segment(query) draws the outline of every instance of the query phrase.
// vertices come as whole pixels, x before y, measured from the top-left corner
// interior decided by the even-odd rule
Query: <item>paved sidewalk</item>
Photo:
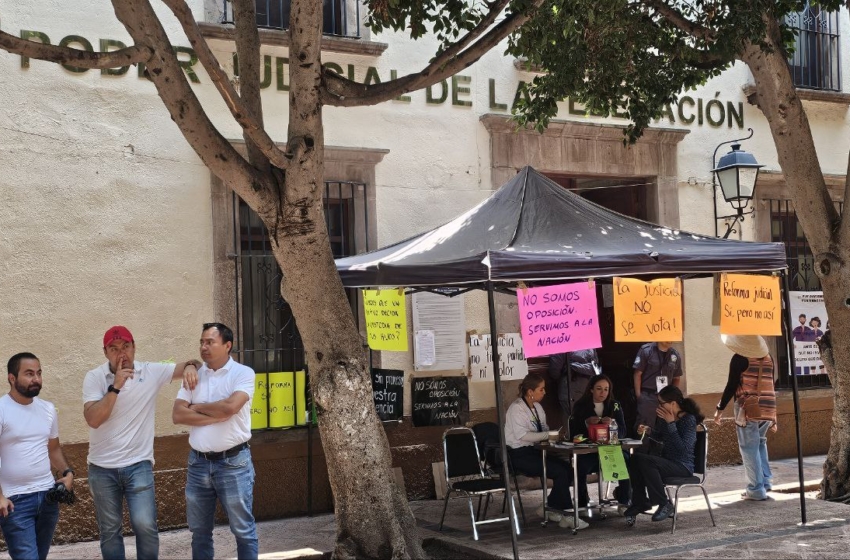
[[[542,502],[541,491],[523,491],[523,501],[529,522],[518,539],[521,558],[769,558],[773,560],[788,558],[850,558],[850,506],[816,501],[814,491],[807,493],[808,524],[800,528],[799,494],[782,491],[797,486],[796,460],[773,461],[776,487],[771,499],[764,502],[742,501],[739,496],[744,484],[743,468],[739,466],[710,468],[707,483],[718,527],[712,527],[702,495],[697,490],[683,491],[684,498],[680,499],[680,516],[675,535],[670,534],[672,521],[652,523],[647,516],[640,516],[635,527],[630,528],[614,513],[606,519],[590,519],[591,527],[574,535],[552,522],[544,529],[534,511]],[[466,503],[459,499],[450,501],[444,531],[437,531],[443,503],[435,500],[411,502],[427,551],[441,558],[512,558],[511,543],[507,524],[499,523],[480,527],[480,541],[473,541]],[[326,514],[310,518],[301,517],[259,523],[261,558],[317,557],[332,550],[335,534],[334,516]],[[189,558],[191,536],[186,529],[161,533],[161,559]],[[100,557],[97,542],[53,546],[49,558],[54,559],[96,559]],[[217,558],[235,558],[235,543],[226,526],[218,526],[215,535]],[[813,488],[821,477],[823,457],[809,457],[804,460],[807,487]],[[126,539],[128,557],[136,557],[131,537]],[[595,485],[591,485],[591,498],[596,495]]]

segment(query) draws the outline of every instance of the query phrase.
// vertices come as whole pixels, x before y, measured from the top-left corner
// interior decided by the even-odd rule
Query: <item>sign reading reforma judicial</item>
[[[388,289],[386,290],[363,290],[364,310],[366,324],[368,344],[372,350],[408,351],[407,320],[405,301],[405,296],[402,290]]]
[[[527,357],[545,356],[570,351],[601,347],[601,339],[598,320],[595,284],[591,282],[578,283],[523,289],[517,293],[524,350]]]
[[[720,334],[741,335],[758,335],[777,336],[781,335],[781,300],[779,278],[774,276],[734,274],[723,273],[721,277],[720,286]]]
[[[645,282],[637,279],[615,277],[613,281],[614,289],[615,342],[674,342],[683,340],[682,317],[682,287],[681,280],[677,278],[666,278]]]
[[[438,377],[414,378],[412,382],[412,420],[415,427],[426,426],[463,425],[469,420],[469,402],[468,381],[465,376],[453,376],[451,377]]]

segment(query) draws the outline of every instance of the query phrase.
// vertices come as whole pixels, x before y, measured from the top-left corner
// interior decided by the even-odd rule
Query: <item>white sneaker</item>
[[[554,512],[549,510],[548,515],[548,521],[558,522],[562,520],[563,516],[559,513]],[[536,511],[537,515],[544,518],[544,509],[541,505]]]
[[[559,527],[567,529],[574,529],[578,530],[588,528],[589,524],[585,521],[580,518],[578,520],[578,524],[576,527],[574,517],[570,515],[562,518],[559,523]]]

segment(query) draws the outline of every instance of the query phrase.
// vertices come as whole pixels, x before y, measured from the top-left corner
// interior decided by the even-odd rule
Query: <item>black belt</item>
[[[243,450],[249,448],[249,444],[246,442],[224,451],[218,452],[202,452],[192,449],[196,454],[210,461],[220,460],[234,456]]]

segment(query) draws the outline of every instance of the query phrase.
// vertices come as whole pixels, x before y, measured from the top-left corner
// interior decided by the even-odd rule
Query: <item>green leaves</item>
[[[557,113],[557,102],[568,97],[584,105],[592,114],[607,116],[618,113],[631,119],[627,140],[633,143],[653,120],[659,118],[667,105],[676,102],[680,92],[702,84],[731,66],[747,43],[761,44],[766,30],[765,22],[775,18],[784,23],[784,14],[801,9],[804,2],[788,0],[693,0],[689,2],[666,0],[551,0],[510,39],[507,52],[527,60],[530,67],[543,72],[528,84],[515,109],[517,120],[522,124],[534,123],[541,130]],[[785,29],[782,37],[791,41],[794,37]]]

